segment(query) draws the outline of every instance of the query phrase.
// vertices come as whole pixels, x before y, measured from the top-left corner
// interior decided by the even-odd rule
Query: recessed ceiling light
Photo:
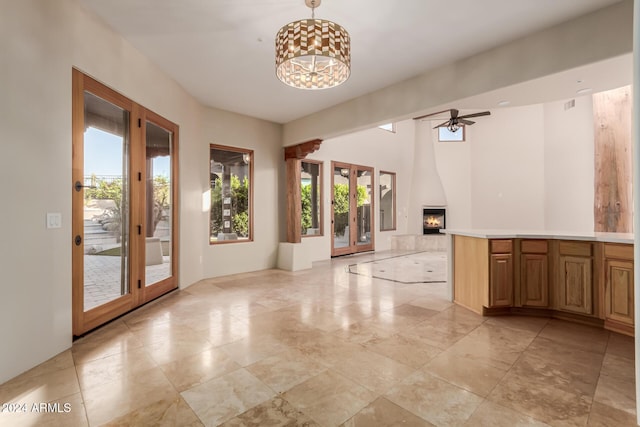
[[[580,95],[588,93],[592,91],[592,89],[590,88],[583,88],[576,91],[576,94]]]
[[[499,101],[497,105],[501,107],[502,107],[506,106],[510,104],[510,101],[506,100],[501,100],[503,101]]]

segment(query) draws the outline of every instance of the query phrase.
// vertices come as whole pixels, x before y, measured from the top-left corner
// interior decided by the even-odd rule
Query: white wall
[[[472,221],[471,198],[471,142],[466,141],[462,142],[434,142],[434,147],[437,169],[439,173],[447,202],[447,210],[446,227],[450,229],[460,229],[471,228]],[[432,140],[437,141],[438,137],[437,130],[432,130]],[[467,129],[467,135],[474,130]]]
[[[254,190],[253,194],[254,206],[253,241],[228,244],[209,245],[208,235],[209,210],[203,211],[201,217],[204,228],[202,233],[197,241],[203,242],[204,277],[212,277],[242,272],[254,271],[272,268],[276,265],[280,222],[285,216],[278,213],[280,188],[279,177],[279,169],[283,161],[283,150],[281,146],[281,126],[276,124],[219,110],[207,109],[203,115],[202,126],[202,133],[206,143],[199,147],[200,158],[208,161],[198,161],[204,181],[201,186],[202,192],[209,191],[209,144],[218,144],[254,150],[253,180]]]
[[[594,132],[592,96],[589,95],[575,98],[575,107],[565,110],[564,105],[566,101],[544,104],[545,137],[545,225],[548,230],[589,231],[594,230]]]
[[[544,229],[544,169],[544,126],[543,107],[539,105],[499,109],[493,109],[490,116],[478,118],[475,124],[468,129],[468,143],[470,147],[471,165],[471,183],[472,227],[480,229],[524,229],[539,230]]]
[[[413,165],[413,148],[414,130],[412,121],[405,121],[396,124],[396,132],[392,133],[378,128],[361,131],[323,141],[319,150],[307,156],[308,159],[323,161],[323,213],[324,235],[320,237],[302,237],[302,243],[309,248],[313,262],[330,258],[331,252],[331,161],[345,162],[374,168],[374,189],[378,189],[378,175],[381,170],[389,172],[396,172],[397,206],[396,230],[380,232],[379,209],[378,205],[379,191],[375,191],[374,197],[375,209],[374,223],[375,237],[375,250],[379,251],[391,249],[391,236],[395,234],[405,234],[407,229],[407,217]]]
[[[246,271],[275,266],[279,223],[277,212],[278,172],[271,171],[280,163],[280,126],[234,114],[203,108],[177,84],[117,34],[84,10],[77,0],[1,0],[0,25],[0,130],[2,149],[0,157],[0,193],[3,199],[0,215],[0,269],[3,278],[0,287],[0,322],[4,327],[0,349],[0,384],[71,346],[71,184],[71,74],[75,67],[179,125],[180,247],[179,284],[185,287],[207,275]],[[208,149],[211,142],[253,147],[256,151],[256,211],[260,217],[256,221],[256,242],[244,245],[226,245],[227,249],[216,250],[208,246],[208,215],[202,208],[202,193],[208,190]],[[61,212],[62,229],[45,229],[46,212]],[[232,257],[243,258],[243,263],[227,264]]]

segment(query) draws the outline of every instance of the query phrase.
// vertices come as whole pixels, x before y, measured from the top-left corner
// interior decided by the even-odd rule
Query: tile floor
[[[399,254],[386,252],[343,258],[314,264],[314,269],[295,273],[273,270],[204,280],[183,291],[174,292],[76,341],[71,349],[0,386],[0,402],[19,403],[26,413],[0,413],[0,425],[15,426],[159,426],[262,426],[271,425],[306,426],[635,426],[634,340],[608,331],[546,318],[512,317],[484,318],[446,301],[444,283],[406,283],[377,278],[358,267],[355,275],[353,264],[369,264],[373,273],[382,269],[389,275],[388,258]],[[396,259],[418,268],[425,255],[417,254]],[[45,412],[32,412],[34,403],[49,402]]]

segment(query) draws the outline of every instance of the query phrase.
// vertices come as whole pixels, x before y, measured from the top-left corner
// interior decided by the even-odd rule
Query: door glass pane
[[[357,205],[357,213],[356,217],[357,225],[357,245],[367,245],[371,243],[371,199],[373,181],[372,172],[369,170],[357,170],[357,187],[356,191]]]
[[[350,169],[336,166],[334,167],[333,188],[333,202],[334,222],[333,224],[334,234],[333,238],[334,248],[341,248],[349,246],[349,224],[350,206],[349,202],[350,182],[349,184]]]
[[[84,310],[86,311],[113,300],[129,292],[128,275],[128,207],[129,181],[128,176],[129,152],[129,112],[122,109],[86,91],[84,97],[85,106],[84,115],[85,130],[84,135],[84,239]]]
[[[147,286],[161,281],[171,276],[172,201],[171,172],[171,149],[172,133],[150,122],[146,122],[146,197],[144,209],[146,218],[145,267],[145,282]]]
[[[301,161],[301,232],[302,236],[322,235],[321,210],[321,163]]]

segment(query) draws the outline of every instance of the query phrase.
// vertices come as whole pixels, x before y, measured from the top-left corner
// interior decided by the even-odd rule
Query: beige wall
[[[0,270],[2,274],[0,305],[0,324],[4,325],[0,350],[0,383],[71,347],[71,69],[76,67],[137,102],[180,125],[180,270],[179,284],[184,287],[206,276],[274,267],[279,224],[277,210],[279,180],[280,126],[239,115],[202,107],[178,85],[128,43],[84,10],[76,0],[0,0],[0,94],[0,128],[3,152],[0,156],[0,193],[3,197],[0,225]],[[250,147],[256,149],[257,203],[256,242],[245,245],[230,245],[228,250],[218,251],[208,246],[208,216],[202,205],[202,193],[208,190],[208,146],[213,142]],[[46,212],[62,213],[62,229],[45,229]]]

